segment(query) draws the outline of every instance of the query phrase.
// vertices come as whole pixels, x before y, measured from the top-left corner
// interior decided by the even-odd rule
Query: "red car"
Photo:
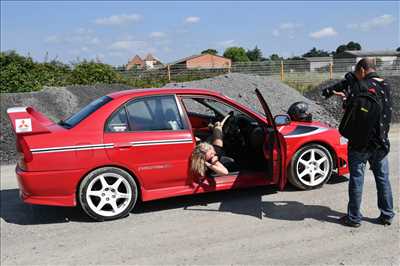
[[[330,177],[334,170],[340,175],[348,173],[347,162],[347,143],[335,129],[318,122],[305,122],[291,121],[287,115],[279,115],[273,118],[267,104],[258,90],[255,91],[266,114],[260,114],[217,92],[200,89],[138,89],[112,93],[95,100],[81,110],[64,121],[55,123],[31,107],[15,107],[7,110],[11,122],[17,138],[17,148],[19,159],[16,168],[21,197],[25,203],[64,206],[75,206],[79,203],[87,214],[97,220],[109,220],[126,216],[138,202],[183,195],[230,189],[274,184],[283,190],[288,180],[299,189],[310,189],[322,186]],[[222,120],[228,113],[232,114],[224,125],[224,151],[237,162],[239,171],[223,176],[209,177],[200,182],[189,174],[190,157],[198,139],[205,140],[212,135],[207,124]]]

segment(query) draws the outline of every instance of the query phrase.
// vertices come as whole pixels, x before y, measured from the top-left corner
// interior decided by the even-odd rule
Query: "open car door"
[[[264,154],[268,160],[270,173],[272,176],[274,181],[279,185],[279,189],[282,190],[286,184],[287,180],[286,173],[286,144],[285,140],[283,136],[277,129],[274,119],[270,110],[267,104],[260,91],[256,88],[255,92],[264,110],[266,118],[268,123],[265,128],[266,139],[264,147]]]

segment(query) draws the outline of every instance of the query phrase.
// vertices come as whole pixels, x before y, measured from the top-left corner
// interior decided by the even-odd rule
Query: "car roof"
[[[193,94],[217,96],[223,96],[222,93],[215,91],[207,89],[197,88],[144,88],[142,89],[136,89],[126,90],[115,92],[108,94],[108,96],[114,99],[115,99],[126,96],[132,97],[135,96],[146,96],[150,95],[169,94]]]

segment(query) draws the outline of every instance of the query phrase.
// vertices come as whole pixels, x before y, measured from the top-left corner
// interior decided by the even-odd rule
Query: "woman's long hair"
[[[205,155],[207,151],[213,148],[214,147],[210,144],[206,142],[202,142],[196,146],[191,155],[191,159],[190,170],[191,174],[198,177],[199,176],[204,177],[207,169],[205,162]]]

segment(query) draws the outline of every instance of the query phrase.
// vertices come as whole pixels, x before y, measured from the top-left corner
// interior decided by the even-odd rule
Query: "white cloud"
[[[124,40],[120,41],[117,41],[111,44],[110,49],[115,50],[127,50],[142,49],[146,47],[147,45],[147,43],[143,41]]]
[[[185,23],[191,24],[198,23],[200,21],[200,17],[192,16],[187,17],[185,19]]]
[[[152,32],[148,35],[152,38],[161,38],[166,37],[166,34],[163,32]]]
[[[301,24],[289,22],[285,22],[287,23],[283,23],[278,27],[282,30],[290,30],[295,29],[301,27]]]
[[[216,44],[223,47],[225,47],[223,48],[234,46],[235,42],[234,40],[224,40],[226,41],[221,41]]]
[[[107,17],[99,18],[94,21],[95,24],[100,25],[112,26],[115,25],[121,25],[140,21],[142,18],[142,16],[138,14],[123,14],[119,15],[114,15]]]
[[[303,25],[298,23],[290,22],[285,22],[281,24],[276,28],[274,30],[273,28],[272,35],[276,37],[283,35],[287,35],[291,38],[294,38],[294,35],[295,31],[302,27]]]
[[[395,19],[392,15],[386,14],[384,14],[384,15],[373,18],[370,20],[362,23],[354,24],[349,24],[347,27],[351,29],[366,31],[368,31],[377,28],[381,28],[392,24],[395,20]]]
[[[60,37],[56,35],[51,35],[53,36],[49,36],[45,38],[45,42],[48,43],[53,43],[51,44],[59,43],[63,42],[62,38],[60,38]]]
[[[318,31],[310,33],[309,35],[311,38],[318,39],[328,37],[332,37],[337,35],[338,34],[333,27],[326,27]]]
[[[82,28],[77,28],[75,31],[76,34],[80,34],[81,35],[85,34],[89,34],[93,33],[93,30],[84,28],[80,27]]]

